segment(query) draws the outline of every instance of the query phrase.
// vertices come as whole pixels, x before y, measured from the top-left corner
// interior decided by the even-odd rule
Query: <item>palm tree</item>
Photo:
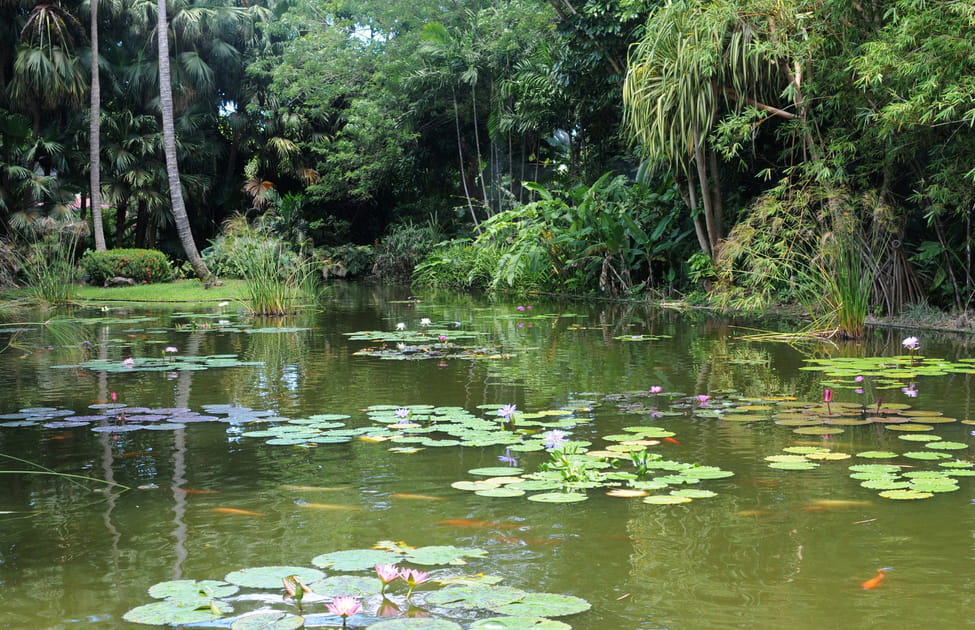
[[[200,255],[194,240],[182,193],[176,151],[176,137],[174,125],[174,112],[170,72],[169,43],[166,0],[157,0],[157,45],[158,53],[160,104],[162,120],[165,158],[173,213],[177,231],[188,260],[197,276],[204,282],[210,282],[213,276]]]
[[[98,8],[99,0],[90,0],[90,21],[91,67],[89,149],[90,173],[90,199],[96,252],[107,250],[102,221],[101,203],[100,138],[101,99],[99,67],[98,26]]]

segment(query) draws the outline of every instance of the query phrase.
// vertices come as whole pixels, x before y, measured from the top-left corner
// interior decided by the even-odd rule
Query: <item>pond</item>
[[[282,321],[252,321],[227,304],[147,311],[116,304],[4,327],[0,372],[0,444],[1,476],[0,626],[14,628],[146,628],[122,619],[126,612],[152,602],[149,587],[169,580],[222,580],[230,573],[260,566],[309,567],[322,553],[374,547],[463,548],[462,565],[436,562],[425,568],[436,578],[497,576],[505,587],[584,598],[592,608],[557,618],[577,630],[848,627],[852,623],[900,628],[970,625],[975,519],[971,424],[975,349],[967,336],[877,328],[859,343],[783,341],[758,332],[756,321],[729,321],[706,313],[608,303],[496,300],[367,284],[335,284],[319,307]],[[236,614],[265,605],[297,612],[279,585],[262,601],[230,601]],[[424,598],[439,587],[418,584],[411,615],[443,612]],[[453,618],[464,629],[491,613],[467,611]],[[378,611],[349,616],[348,627],[366,627]],[[563,467],[531,475],[563,453]],[[901,345],[911,333],[921,337],[916,353]],[[391,586],[405,612],[405,585]],[[304,612],[326,613],[323,603],[310,602]],[[843,364],[841,357],[883,360]]]

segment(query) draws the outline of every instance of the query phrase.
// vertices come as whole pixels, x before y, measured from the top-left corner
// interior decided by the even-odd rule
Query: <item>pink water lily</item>
[[[429,573],[416,569],[409,568],[401,570],[399,575],[408,585],[407,599],[409,598],[416,586],[429,580]]]
[[[385,591],[386,586],[400,577],[399,567],[394,564],[376,564],[374,568],[378,577],[382,583],[381,594]]]
[[[337,615],[342,617],[344,627],[346,618],[360,612],[363,607],[357,598],[350,596],[336,596],[331,603],[326,604],[328,611],[332,614]]]
[[[914,336],[910,336],[902,340],[902,346],[912,351],[915,351],[919,349],[919,342],[918,338]]]
[[[557,428],[544,433],[542,437],[544,447],[547,449],[556,449],[561,447],[563,443],[567,441],[567,434]]]
[[[706,405],[710,398],[710,396],[708,395],[701,394],[696,397],[700,405]]]
[[[649,393],[654,394],[658,394],[662,392],[662,386],[656,385],[649,387]]]

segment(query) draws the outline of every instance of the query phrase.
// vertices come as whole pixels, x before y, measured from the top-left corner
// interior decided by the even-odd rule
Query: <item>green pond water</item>
[[[169,579],[220,580],[233,570],[272,565],[312,567],[311,559],[326,552],[369,547],[380,541],[479,548],[487,553],[462,567],[432,567],[435,576],[466,572],[499,576],[507,586],[586,598],[592,609],[558,619],[579,630],[974,627],[975,478],[962,476],[922,500],[890,500],[850,476],[849,465],[894,464],[901,473],[965,468],[972,458],[973,378],[962,368],[925,376],[893,365],[894,378],[876,374],[855,382],[856,370],[830,377],[823,370],[802,370],[809,358],[905,356],[900,340],[912,333],[920,337],[919,355],[954,362],[975,356],[971,337],[876,328],[858,344],[776,342],[750,337],[757,322],[732,322],[707,314],[612,304],[477,299],[450,293],[419,293],[369,284],[333,285],[321,307],[281,321],[251,321],[230,305],[148,311],[122,306],[74,311],[67,321],[44,312],[26,318],[50,323],[0,329],[0,407],[0,452],[55,471],[123,484],[131,489],[106,495],[101,484],[48,475],[0,475],[0,628],[149,628],[122,619],[126,611],[153,601],[146,589]],[[642,497],[608,496],[609,486],[577,490],[586,501],[557,503],[478,495],[451,485],[480,478],[471,469],[505,466],[506,446],[422,444],[450,438],[435,431],[404,440],[304,441],[245,435],[325,413],[348,428],[389,425],[393,408],[412,406],[415,414],[465,414],[498,423],[496,405],[516,404],[519,413],[548,413],[516,426],[517,440],[537,440],[554,426],[599,451],[618,443],[629,427],[655,426],[674,434],[643,448],[670,461],[717,467],[735,475],[648,491],[651,496],[688,488],[713,491],[717,495],[672,505],[647,504]],[[782,470],[764,459],[797,447],[852,455],[849,459],[814,459],[814,470]],[[547,450],[507,451],[528,474],[550,459]],[[406,324],[403,351],[392,336],[382,342],[360,341],[348,333],[379,330],[394,336],[398,322]],[[4,459],[0,470],[41,470],[19,461]],[[192,357],[211,357],[208,369],[186,369]],[[444,341],[408,337],[422,329],[447,336]],[[795,433],[803,417],[822,434]],[[910,432],[890,429],[908,421],[928,424]],[[875,588],[862,588],[882,568],[890,568]],[[830,411],[822,413],[824,386],[833,390]],[[856,456],[869,451],[891,451],[885,460]],[[71,416],[83,416],[84,427],[58,425]],[[939,460],[905,457],[907,453],[938,453]],[[931,449],[926,437],[958,445]],[[365,617],[352,616],[349,627],[365,627]],[[633,470],[628,456],[618,459],[620,470]],[[455,619],[465,629],[475,617]]]

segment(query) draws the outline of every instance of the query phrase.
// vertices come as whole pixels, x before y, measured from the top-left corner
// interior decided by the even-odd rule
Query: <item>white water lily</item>
[[[406,329],[406,324],[402,322],[400,322],[396,324],[396,329],[400,331],[402,331]]]

